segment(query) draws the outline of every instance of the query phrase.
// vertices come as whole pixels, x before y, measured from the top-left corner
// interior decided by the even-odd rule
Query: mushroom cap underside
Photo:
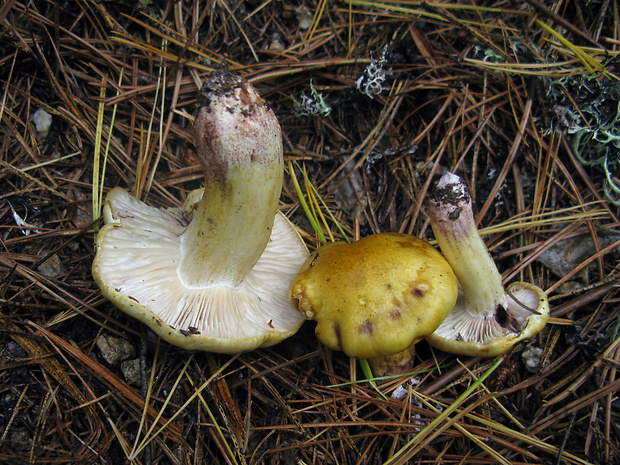
[[[516,282],[508,286],[506,293],[508,308],[499,310],[490,316],[480,316],[469,310],[464,304],[461,294],[453,310],[435,332],[425,338],[431,345],[441,350],[455,354],[476,357],[491,357],[503,354],[520,341],[533,337],[543,329],[549,319],[549,304],[544,292],[536,286],[528,283]]]
[[[409,235],[392,233],[383,233],[364,238],[354,243],[329,243],[312,253],[289,288],[289,296],[294,307],[298,308],[306,317],[317,321],[315,332],[320,341],[332,349],[341,350],[351,357],[367,358],[393,354],[403,351],[413,343],[436,329],[453,307],[457,297],[457,281],[452,269],[438,251],[424,241]]]
[[[180,238],[192,215],[193,202],[200,200],[201,195],[195,195],[181,208],[159,209],[146,205],[120,188],[115,188],[108,195],[104,209],[106,224],[99,232],[97,238],[97,252],[93,265],[93,275],[103,294],[121,310],[145,323],[165,340],[182,348],[227,353],[236,353],[275,344],[295,333],[304,321],[303,316],[291,308],[287,295],[288,286],[308,254],[300,238],[282,214],[276,215],[270,241],[253,269],[237,287],[217,286],[188,288],[181,283],[177,270],[181,257]]]

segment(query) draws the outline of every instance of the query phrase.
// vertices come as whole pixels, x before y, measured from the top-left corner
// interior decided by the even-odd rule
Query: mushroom
[[[182,348],[227,353],[237,353],[275,344],[296,332],[305,319],[289,305],[287,292],[289,285],[308,253],[297,233],[284,216],[277,211],[283,178],[283,152],[280,126],[272,110],[247,81],[227,71],[217,71],[208,77],[198,96],[199,108],[195,121],[196,149],[204,167],[205,189],[190,193],[185,203],[179,208],[158,209],[145,204],[118,187],[111,190],[106,199],[103,211],[105,225],[97,234],[97,252],[93,264],[93,275],[103,294],[120,309],[145,323],[165,340]]]
[[[448,172],[439,181],[427,202],[426,210],[436,239],[443,254],[456,274],[459,284],[459,297],[453,310],[434,333],[425,338],[432,346],[448,352],[478,357],[489,357],[503,354],[519,341],[533,337],[545,326],[549,316],[548,300],[541,289],[529,283],[515,282],[504,291],[501,276],[477,230],[472,209],[471,197],[465,185],[458,176]]]
[[[319,340],[331,349],[342,350],[347,356],[368,359],[375,374],[407,372],[413,345],[424,336],[433,332],[454,306],[457,295],[457,280],[448,263],[434,247],[422,240],[405,234],[383,233],[363,238],[351,244],[336,242],[322,246],[310,255],[289,287],[289,295],[292,305],[308,318],[317,321],[315,332]]]

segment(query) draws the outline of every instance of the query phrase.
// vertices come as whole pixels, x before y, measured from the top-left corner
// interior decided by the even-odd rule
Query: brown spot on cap
[[[363,324],[358,327],[358,332],[361,334],[366,334],[371,335],[373,332],[373,326],[371,321],[370,320],[366,320]]]
[[[339,347],[341,348],[342,346],[342,338],[340,325],[336,323],[335,325],[334,323],[334,331],[337,341]]]
[[[180,333],[187,337],[191,335],[199,335],[200,333],[196,327],[190,326],[189,326],[187,330],[181,329],[179,329]]]

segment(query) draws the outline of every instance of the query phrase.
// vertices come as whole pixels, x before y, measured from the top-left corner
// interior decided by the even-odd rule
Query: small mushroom
[[[146,205],[120,188],[112,189],[105,200],[104,211],[105,226],[97,234],[97,252],[93,265],[93,275],[104,295],[123,311],[141,320],[168,342],[183,348],[226,353],[236,353],[274,344],[295,333],[303,322],[303,316],[290,307],[287,293],[289,285],[308,253],[297,233],[283,215],[277,212],[283,177],[283,153],[280,127],[273,112],[247,81],[226,70],[209,75],[198,96],[200,106],[195,120],[196,148],[204,168],[205,189],[191,193],[182,207],[163,210]]]
[[[331,349],[341,350],[350,357],[368,358],[375,374],[406,372],[413,344],[436,329],[453,307],[457,296],[457,280],[448,263],[434,247],[419,239],[405,234],[383,233],[366,237],[350,244],[339,242],[324,245],[311,254],[290,286],[289,295],[292,305],[308,318],[318,322],[315,331],[319,340]]]
[[[435,332],[426,338],[431,345],[447,352],[478,357],[489,357],[503,354],[519,341],[533,337],[545,327],[549,314],[548,300],[541,289],[529,283],[514,282],[504,291],[501,277],[476,228],[470,196],[465,185],[458,176],[448,172],[439,181],[428,201],[426,211],[430,218],[433,231],[442,252],[456,274],[459,284],[459,297],[453,310]]]

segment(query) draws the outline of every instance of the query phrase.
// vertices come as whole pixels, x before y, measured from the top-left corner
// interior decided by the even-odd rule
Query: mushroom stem
[[[385,355],[369,358],[368,361],[372,370],[373,376],[395,376],[407,373],[413,370],[415,361],[415,345],[419,340],[415,340],[408,348],[401,352],[389,355]]]
[[[457,175],[448,172],[439,181],[427,205],[427,210],[435,237],[444,256],[452,268],[456,275],[469,312],[474,313],[479,317],[494,317],[497,309],[507,309],[507,298],[502,285],[502,279],[495,264],[478,232],[473,213],[471,198],[464,183]]]
[[[244,79],[227,71],[219,71],[211,74],[203,86],[199,98],[200,107],[195,120],[197,153],[203,164],[205,179],[204,196],[197,206],[191,222],[184,231],[181,240],[181,262],[178,271],[181,282],[190,287],[202,287],[215,284],[236,287],[255,265],[268,244],[277,209],[283,178],[283,153],[280,127],[274,114],[252,86]]]

